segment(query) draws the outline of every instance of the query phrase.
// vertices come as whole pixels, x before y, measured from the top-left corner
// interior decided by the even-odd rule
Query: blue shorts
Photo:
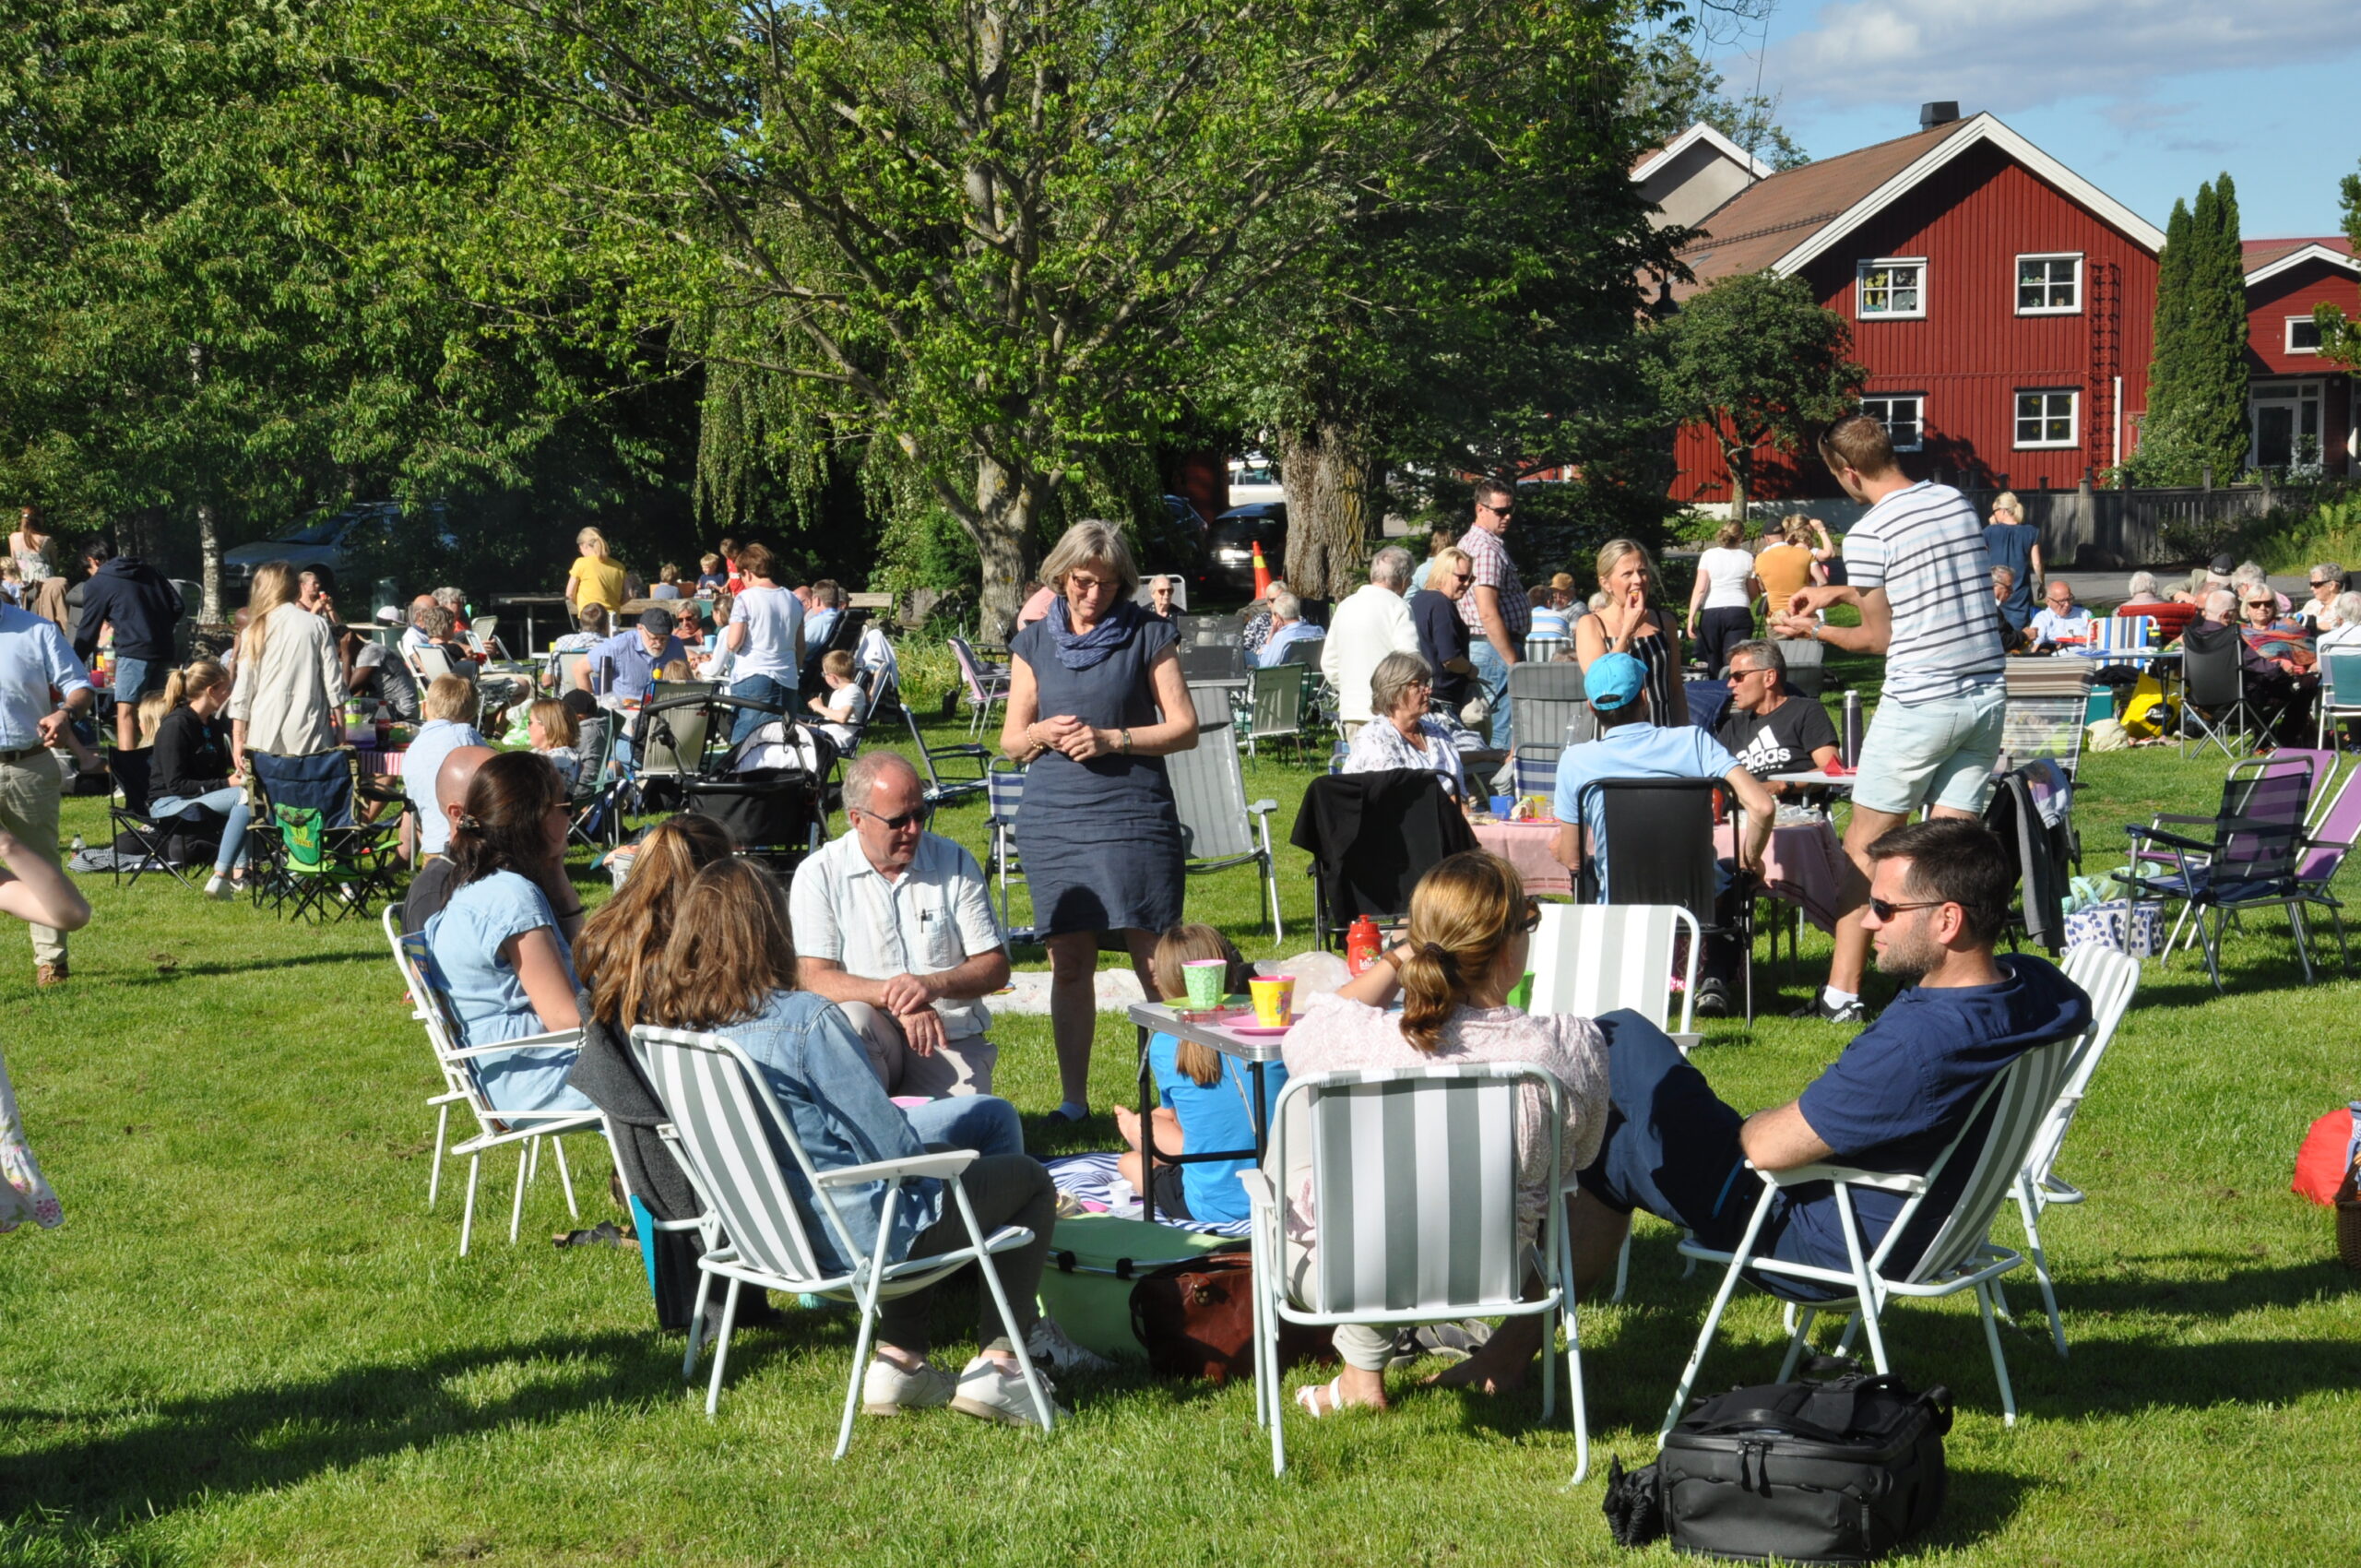
[[[1895,815],[1906,815],[1924,805],[1937,805],[1980,814],[1988,795],[1992,772],[2001,750],[2006,695],[2003,683],[1997,682],[1964,695],[1908,704],[1888,698],[1878,707],[1863,741],[1854,790],[1855,805]]]
[[[115,662],[113,693],[116,703],[129,704],[163,686],[170,668],[166,660],[154,660],[118,656]]]

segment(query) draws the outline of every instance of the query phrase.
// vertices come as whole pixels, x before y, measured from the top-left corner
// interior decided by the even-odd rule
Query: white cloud
[[[1791,99],[1841,104],[1958,100],[1964,112],[2008,112],[2081,97],[2129,101],[2126,117],[2137,117],[2149,87],[2155,79],[2221,70],[2314,63],[2361,46],[2351,0],[2276,0],[2271,5],[2227,6],[2217,0],[1833,0],[1817,10],[1811,28],[1774,44],[1766,77]]]

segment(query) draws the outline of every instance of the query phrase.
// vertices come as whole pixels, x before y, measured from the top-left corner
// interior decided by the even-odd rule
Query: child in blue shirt
[[[1157,1032],[1147,1045],[1151,1071],[1159,1092],[1159,1103],[1149,1119],[1159,1156],[1196,1149],[1252,1149],[1255,1140],[1249,1109],[1254,1077],[1249,1064],[1198,1043]],[[1252,1164],[1251,1157],[1155,1167],[1154,1206],[1164,1215],[1212,1224],[1234,1223],[1248,1218],[1249,1200],[1236,1175]],[[1174,926],[1158,939],[1150,969],[1159,994],[1168,1001],[1186,996],[1183,965],[1190,960],[1222,959],[1231,966],[1224,993],[1245,991],[1242,957],[1226,937],[1210,926],[1192,923]],[[1119,1171],[1137,1191],[1145,1188],[1141,1118],[1128,1108],[1116,1105],[1113,1114],[1129,1146],[1119,1161]],[[1263,1068],[1264,1125],[1287,1075],[1275,1060]]]

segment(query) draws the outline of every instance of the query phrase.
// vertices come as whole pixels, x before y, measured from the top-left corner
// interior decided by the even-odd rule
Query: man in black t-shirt
[[[1826,767],[1839,757],[1838,734],[1819,701],[1792,695],[1785,688],[1784,659],[1774,641],[1757,639],[1738,643],[1729,651],[1727,683],[1732,695],[1716,730],[1716,737],[1745,769],[1760,779],[1776,774]],[[1772,783],[1773,793],[1782,792],[1785,787]]]

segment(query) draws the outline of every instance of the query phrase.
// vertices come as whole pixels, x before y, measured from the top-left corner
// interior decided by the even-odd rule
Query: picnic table
[[[1140,1029],[1139,1105],[1143,1130],[1143,1218],[1153,1223],[1156,1217],[1153,1170],[1157,1162],[1174,1165],[1214,1160],[1264,1158],[1268,1146],[1264,1066],[1280,1059],[1283,1029],[1264,1029],[1252,1024],[1251,1004],[1243,998],[1228,998],[1211,1018],[1161,1003],[1143,1002],[1129,1005],[1128,1018]],[[1145,1047],[1148,1034],[1158,1032],[1208,1046],[1222,1054],[1247,1063],[1251,1086],[1248,1109],[1252,1131],[1252,1148],[1189,1151],[1174,1157],[1154,1148],[1151,1114],[1158,1100]],[[1234,1026],[1241,1022],[1252,1032],[1242,1033]]]
[[[1775,826],[1765,849],[1762,876],[1764,892],[1794,906],[1823,932],[1833,932],[1839,916],[1846,858],[1831,822],[1821,820]],[[1724,824],[1714,828],[1716,852],[1723,857],[1735,856],[1736,844],[1731,825]]]

